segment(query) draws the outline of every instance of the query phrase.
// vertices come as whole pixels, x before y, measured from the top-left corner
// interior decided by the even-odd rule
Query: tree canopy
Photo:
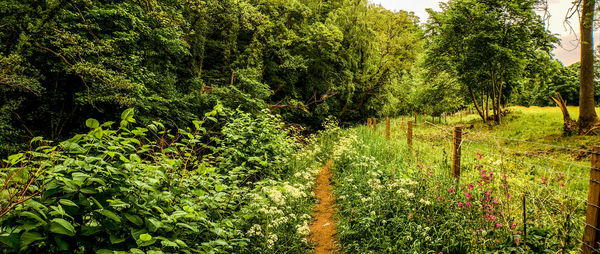
[[[506,100],[505,96],[512,86],[522,81],[525,68],[529,62],[535,59],[537,52],[548,52],[553,48],[552,44],[556,39],[545,28],[540,16],[535,13],[534,8],[538,2],[531,0],[522,1],[512,0],[479,1],[475,0],[453,0],[441,5],[442,10],[438,12],[430,11],[430,18],[427,24],[427,63],[434,72],[444,71],[456,76],[465,89],[482,119],[486,121],[491,118],[499,122],[502,114],[501,106]],[[494,111],[493,115],[488,114],[490,108]]]
[[[348,121],[376,113],[385,105],[385,94],[411,67],[422,45],[422,32],[415,16],[404,11],[393,12],[371,4],[366,1],[260,0],[87,1],[83,0],[41,1],[6,0],[0,7],[0,102],[0,142],[5,150],[14,150],[22,140],[40,135],[54,139],[64,137],[83,127],[81,123],[89,117],[111,119],[125,108],[135,107],[141,121],[160,120],[173,126],[185,125],[219,102],[226,106],[256,113],[267,107],[283,115],[286,121],[316,126],[328,115],[334,115]]]

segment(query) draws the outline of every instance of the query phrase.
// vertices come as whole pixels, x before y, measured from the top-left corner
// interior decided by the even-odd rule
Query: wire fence
[[[410,156],[414,156],[417,162],[433,165],[445,162],[451,164],[441,168],[446,170],[454,165],[458,165],[457,182],[472,183],[482,179],[483,175],[492,174],[501,176],[498,189],[503,189],[508,195],[506,205],[512,208],[506,210],[512,218],[523,217],[523,230],[529,227],[536,230],[532,239],[541,235],[553,240],[554,248],[564,251],[580,250],[584,253],[595,253],[599,251],[600,223],[600,150],[590,150],[560,145],[493,135],[475,131],[465,131],[460,128],[450,128],[446,125],[439,125],[429,121],[425,115],[422,122],[401,121],[392,126],[386,121],[386,136],[390,138],[390,129],[399,134],[394,138],[405,137],[411,149]],[[577,154],[580,160],[573,160],[566,155]],[[525,144],[536,149],[522,149]],[[439,172],[451,176],[456,176],[448,172]],[[526,234],[522,244],[527,245]],[[510,197],[521,196],[521,200]],[[543,152],[551,148],[551,153]],[[547,230],[542,235],[539,230]],[[590,162],[582,162],[582,158]]]

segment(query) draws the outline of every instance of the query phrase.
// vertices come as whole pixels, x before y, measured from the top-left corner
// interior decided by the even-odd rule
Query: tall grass
[[[348,252],[361,252],[478,253],[486,251],[506,251],[510,252],[531,251],[540,252],[573,251],[578,249],[583,232],[586,194],[588,186],[589,160],[583,153],[559,147],[585,148],[594,143],[594,138],[561,136],[562,116],[557,109],[513,107],[501,125],[490,127],[478,122],[477,116],[471,115],[450,119],[449,123],[441,126],[415,125],[413,150],[407,151],[406,134],[399,119],[392,120],[392,135],[389,141],[384,138],[385,125],[380,124],[376,133],[362,126],[340,131],[341,139],[334,145],[335,189],[340,205],[339,233],[343,248]],[[466,140],[462,144],[462,170],[460,180],[451,179],[450,172],[452,142],[450,126],[463,125]],[[524,245],[523,196],[525,196],[528,236]],[[519,142],[512,139],[524,140],[529,142]],[[546,143],[554,146],[537,144]]]

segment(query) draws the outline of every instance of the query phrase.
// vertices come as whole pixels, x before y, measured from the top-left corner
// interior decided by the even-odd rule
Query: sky
[[[554,51],[555,57],[561,60],[566,66],[579,61],[579,51],[577,39],[579,32],[579,28],[578,21],[576,16],[570,20],[572,26],[576,34],[572,33],[564,23],[565,16],[571,4],[572,0],[548,0],[549,6],[548,11],[550,18],[547,25],[552,33],[557,35],[561,41],[562,46],[558,46]],[[368,0],[373,3],[380,4],[384,7],[391,10],[398,10],[400,9],[413,12],[420,17],[421,22],[425,22],[429,16],[424,9],[430,8],[434,10],[440,10],[439,5],[440,2],[447,2],[443,0]],[[594,35],[594,43],[597,44],[600,42],[600,37],[596,32]],[[538,10],[538,13],[542,14],[544,13]]]

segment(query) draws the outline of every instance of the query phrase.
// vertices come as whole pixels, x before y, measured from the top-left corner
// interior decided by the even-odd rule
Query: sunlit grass
[[[448,238],[447,250],[467,249],[471,252],[495,249],[517,248],[516,242],[522,237],[519,233],[522,226],[522,196],[525,195],[528,217],[527,225],[533,232],[528,241],[528,250],[533,251],[563,251],[576,250],[582,236],[590,168],[589,156],[584,151],[598,143],[598,136],[563,136],[562,131],[562,114],[557,107],[511,107],[508,114],[500,125],[483,124],[478,116],[473,114],[457,115],[435,126],[423,123],[422,115],[413,129],[413,148],[409,151],[406,144],[406,124],[399,118],[391,120],[391,140],[385,140],[385,120],[380,118],[375,132],[362,126],[343,131],[348,135],[356,135],[358,144],[354,152],[350,149],[344,160],[336,168],[336,193],[347,199],[341,201],[342,210],[339,228],[346,251],[367,251],[381,245],[395,251],[440,251],[444,248],[434,243],[424,243],[424,239],[414,239],[420,244],[386,243],[388,233],[402,235],[410,239],[414,236],[399,227],[395,233],[381,222],[399,219],[407,223],[415,223],[410,220],[404,221],[406,213],[420,213],[423,206],[411,202],[412,210],[399,210],[397,215],[370,215],[356,207],[360,202],[347,198],[355,192],[365,197],[373,197],[373,189],[368,187],[373,182],[373,172],[391,177],[409,178],[422,182],[423,192],[415,192],[421,199],[430,200],[441,190],[451,188],[461,192],[452,202],[460,201],[462,192],[466,192],[471,184],[477,185],[481,180],[482,167],[487,173],[494,172],[495,180],[488,187],[500,201],[498,205],[503,214],[495,223],[506,226],[516,223],[515,229],[504,229],[500,235],[491,236],[490,240],[499,241],[478,249],[470,245],[479,240],[468,235],[474,232],[457,232],[457,236]],[[452,156],[452,130],[454,126],[463,126],[461,181],[453,182],[450,175]],[[380,209],[398,209],[395,203],[398,197],[387,200],[380,193],[374,206]],[[373,224],[358,224],[373,226],[374,230],[358,229],[352,222],[352,216],[372,217]],[[449,208],[453,214],[440,216],[450,221],[463,216],[459,211]],[[357,167],[366,159],[377,163],[366,168]],[[569,107],[572,119],[577,117],[577,107]],[[347,179],[358,180],[355,187],[346,183]],[[446,225],[435,229],[441,231],[453,226]],[[467,239],[467,247],[456,243]],[[426,220],[418,222],[435,228]],[[471,226],[466,225],[460,230],[470,230]],[[415,119],[411,117],[404,117],[405,121]],[[438,212],[447,208],[437,207]]]

